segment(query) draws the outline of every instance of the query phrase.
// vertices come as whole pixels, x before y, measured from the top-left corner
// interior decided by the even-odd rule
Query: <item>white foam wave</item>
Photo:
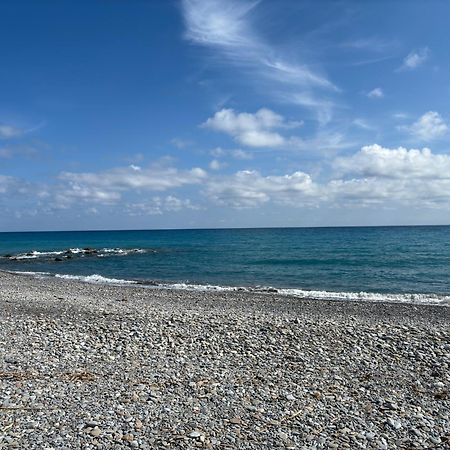
[[[94,274],[86,276],[61,274],[56,274],[55,277],[70,280],[75,280],[95,284],[106,284],[123,285],[136,284],[136,281],[130,280],[119,279],[111,278],[104,277],[98,274]]]
[[[92,248],[70,248],[65,250],[47,251],[38,251],[34,250],[29,252],[16,254],[17,255],[8,255],[7,258],[14,260],[21,260],[56,257],[69,258],[76,256],[81,257],[88,255],[93,256],[105,257],[110,256],[125,256],[131,254],[139,254],[151,252],[153,253],[157,250],[150,249],[132,248],[133,249],[113,248],[102,248],[98,249]]]
[[[339,292],[315,290],[306,290],[291,288],[277,288],[261,286],[250,287],[228,286],[205,284],[173,283],[160,283],[152,281],[131,280],[111,278],[108,278],[98,274],[94,274],[86,276],[80,275],[58,274],[53,274],[44,272],[7,271],[11,273],[35,276],[40,278],[45,277],[54,277],[62,279],[78,281],[95,284],[130,285],[156,289],[169,289],[208,292],[242,292],[268,294],[274,294],[312,300],[320,300],[381,302],[415,304],[436,305],[450,307],[450,295],[407,293],[403,294],[360,292]]]
[[[278,294],[294,296],[300,298],[331,300],[365,301],[376,302],[414,303],[419,304],[437,304],[450,306],[450,296],[445,295],[429,294],[408,293],[404,294],[380,293],[362,292],[343,292],[321,291],[294,289],[278,289]]]
[[[40,277],[38,278],[50,276],[52,275],[48,272],[27,271],[26,271],[4,271],[8,273],[22,275]]]
[[[38,251],[33,251],[26,253],[17,255],[12,258],[17,259],[33,259],[42,257],[55,256],[60,255],[64,253],[63,251],[42,251],[44,252]]]
[[[304,299],[323,300],[354,301],[381,302],[397,303],[420,304],[450,306],[450,295],[408,293],[404,294],[362,292],[340,292],[296,289],[292,288],[277,288],[260,286],[256,287],[241,287],[210,285],[202,285],[182,283],[176,283],[172,284],[160,284],[155,287],[167,289],[204,291],[226,292],[248,292],[268,294],[272,293]]]

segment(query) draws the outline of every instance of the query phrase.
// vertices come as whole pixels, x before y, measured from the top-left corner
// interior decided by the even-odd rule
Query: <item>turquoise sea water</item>
[[[273,287],[283,293],[320,298],[379,299],[385,298],[397,301],[426,302],[450,305],[450,226],[422,226],[418,227],[368,227],[190,230],[57,232],[0,233],[0,270],[43,273],[51,275],[75,276],[90,282],[109,282],[144,281],[150,285],[173,286],[180,288],[215,289],[230,287],[262,288]]]

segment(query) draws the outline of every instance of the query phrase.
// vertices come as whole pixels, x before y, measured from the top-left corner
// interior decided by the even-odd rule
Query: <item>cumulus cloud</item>
[[[420,48],[422,49],[412,51],[404,58],[403,63],[399,70],[411,70],[415,69],[420,66],[428,59],[429,53],[429,48],[427,47]]]
[[[327,77],[303,63],[293,63],[291,58],[283,57],[278,49],[263,40],[255,30],[251,20],[251,15],[259,1],[235,0],[229,0],[225,2],[218,0],[182,0],[182,10],[186,28],[186,36],[191,42],[214,50],[213,54],[217,62],[231,64],[241,69],[243,74],[252,80],[252,85],[263,85],[266,93],[269,85],[273,94],[279,98],[280,92],[296,93],[307,92],[311,99],[302,105],[315,111],[320,98],[315,92],[317,89],[338,90],[335,86]],[[297,103],[301,103],[303,97],[298,97]],[[292,100],[291,96],[287,95],[288,101]]]
[[[349,202],[365,205],[376,203],[381,204],[387,204],[393,201],[416,206],[437,206],[450,201],[450,156],[445,154],[435,154],[429,149],[408,149],[401,147],[393,149],[386,148],[376,145],[366,146],[354,155],[336,159],[333,164],[339,178],[329,182],[327,186],[327,194],[329,198],[341,203]]]
[[[433,111],[429,111],[424,114],[415,122],[409,126],[403,126],[397,127],[401,130],[409,132],[414,137],[423,141],[428,141],[437,139],[442,137],[448,133],[449,127],[439,113]]]
[[[408,149],[401,147],[393,149],[385,148],[379,145],[375,144],[369,146],[365,146],[357,153],[349,157],[342,157],[335,159],[333,166],[340,175],[357,175],[365,177],[402,178],[422,178],[429,179],[433,178],[450,179],[450,156],[443,154],[433,154],[429,148],[420,149]]]
[[[447,204],[450,199],[450,156],[443,154],[434,154],[428,149],[384,148],[376,144],[364,147],[356,154],[346,157],[336,158],[333,163],[336,177],[324,182],[314,181],[311,175],[303,172],[294,172],[294,174],[265,176],[256,171],[241,171],[232,175],[213,178],[208,181],[206,195],[214,202],[238,208],[249,207],[257,207],[270,202],[295,206],[314,206],[327,205],[340,206],[344,205],[361,206],[402,204],[429,207]]]
[[[239,143],[251,147],[279,147],[285,145],[287,141],[283,136],[274,130],[282,128],[293,128],[301,125],[301,122],[290,122],[285,120],[284,117],[266,108],[262,108],[255,113],[237,113],[232,109],[223,109],[217,112],[201,126],[223,132],[231,136]]]
[[[367,97],[372,98],[370,99],[375,99],[384,97],[384,93],[382,89],[378,87],[376,88],[367,93]]]
[[[313,182],[311,178],[308,174],[301,172],[279,176],[264,176],[256,171],[240,171],[231,176],[213,179],[208,183],[206,193],[209,198],[218,203],[240,208],[249,207],[255,207],[270,201],[301,205],[309,202],[313,198],[318,196],[318,188]]]
[[[298,168],[288,173],[265,174],[255,170],[242,170],[231,174],[207,173],[201,169],[181,170],[174,167],[154,166],[147,168],[137,167],[123,167],[95,173],[62,173],[57,184],[49,184],[44,188],[4,175],[0,175],[0,194],[5,200],[15,195],[19,198],[25,198],[35,209],[40,203],[45,210],[79,207],[87,213],[89,209],[101,205],[120,209],[131,215],[161,214],[189,209],[198,209],[195,203],[198,195],[204,195],[211,204],[224,205],[236,208],[255,208],[270,204],[287,205],[291,207],[338,207],[342,206],[361,207],[394,207],[401,205],[420,207],[450,207],[450,155],[434,153],[429,149],[388,148],[374,144],[362,147],[357,153],[335,158],[331,163],[333,171],[331,177],[323,174],[319,178]],[[188,188],[194,204],[190,199],[179,197],[175,190],[183,186]]]

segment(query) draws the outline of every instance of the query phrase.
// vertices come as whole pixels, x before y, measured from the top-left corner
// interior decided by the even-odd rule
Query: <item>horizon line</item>
[[[277,229],[311,229],[344,228],[388,228],[425,227],[449,227],[450,224],[397,224],[395,225],[329,225],[307,226],[278,226],[244,227],[218,227],[178,228],[160,228],[114,229],[86,229],[64,230],[14,230],[0,231],[0,234],[13,233],[62,233],[97,232],[130,232],[153,231],[201,231],[224,230],[254,230]]]

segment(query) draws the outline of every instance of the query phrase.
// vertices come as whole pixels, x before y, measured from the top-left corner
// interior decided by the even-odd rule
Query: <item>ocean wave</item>
[[[33,259],[50,257],[54,256],[58,256],[64,253],[63,251],[33,251],[29,252],[15,255],[6,255],[7,258],[12,259],[20,260],[23,259]]]
[[[86,275],[53,274],[46,272],[37,272],[7,271],[10,273],[35,276],[40,278],[45,277],[51,277],[69,280],[74,280],[92,284],[131,285],[147,288],[159,289],[195,291],[206,292],[241,292],[265,294],[273,294],[311,300],[352,301],[377,303],[378,302],[434,305],[450,307],[450,295],[415,293],[401,293],[351,292],[341,292],[317,290],[307,290],[292,288],[278,288],[267,286],[254,286],[250,287],[236,286],[229,286],[205,284],[175,283],[166,283],[153,280],[133,280],[110,278],[98,274]]]
[[[58,274],[53,275],[57,278],[71,280],[75,280],[93,284],[106,284],[123,285],[136,284],[137,282],[133,280],[129,280],[110,278],[104,277],[98,274],[94,274],[86,276],[76,275]]]
[[[190,284],[182,283],[175,283],[173,284],[160,284],[158,287],[170,289],[223,292],[244,292],[270,294],[276,294],[304,299],[323,300],[356,301],[379,302],[425,304],[450,306],[450,296],[446,295],[432,294],[410,293],[401,294],[387,293],[355,292],[340,292],[316,290],[307,290],[291,288],[277,288],[268,286],[242,287],[211,285]]]
[[[24,252],[16,254],[9,254],[3,255],[3,258],[15,261],[40,259],[62,261],[74,258],[87,257],[85,256],[95,257],[126,256],[132,254],[156,253],[156,249],[130,248],[132,249],[122,248],[101,248],[97,249],[95,248],[87,247],[85,248],[71,248],[63,250],[47,251],[41,251],[33,250],[28,252]]]

